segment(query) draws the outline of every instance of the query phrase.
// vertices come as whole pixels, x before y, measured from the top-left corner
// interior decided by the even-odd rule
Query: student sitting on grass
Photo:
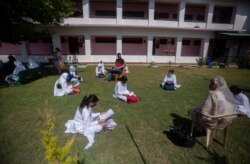
[[[92,94],[91,95],[85,96],[84,97],[81,102],[79,106],[78,106],[73,120],[68,120],[66,124],[65,123],[66,129],[65,133],[79,133],[84,135],[88,139],[88,143],[85,147],[84,149],[88,149],[89,148],[93,145],[94,141],[95,133],[99,133],[100,132],[104,129],[106,129],[112,126],[112,130],[116,125],[116,124],[111,117],[104,119],[100,119],[102,115],[101,113],[94,113],[92,109],[97,103],[99,99],[96,95]]]
[[[100,78],[104,78],[105,76],[106,71],[105,68],[103,61],[100,61],[97,66],[95,71],[96,73],[96,77]]]
[[[160,87],[166,90],[174,90],[181,87],[182,86],[177,84],[177,79],[175,73],[174,75],[174,70],[169,70],[167,74],[165,76],[163,81],[160,85]]]
[[[39,66],[39,64],[34,61],[30,58],[29,57],[27,65],[29,69],[32,69],[40,67]]]
[[[67,83],[67,79],[68,73],[63,73],[60,77],[55,83],[54,88],[54,96],[62,96],[74,93],[80,93],[80,88],[79,88],[76,86],[72,85],[68,85]]]
[[[129,103],[137,103],[139,100],[139,98],[135,95],[133,91],[129,91],[127,88],[127,83],[126,85],[127,80],[128,80],[126,76],[122,76],[120,80],[118,81],[117,82],[115,86],[114,97]]]
[[[236,109],[237,112],[240,112],[244,114],[248,117],[250,118],[250,109],[249,100],[247,96],[247,95],[242,92],[242,89],[235,85],[234,85],[230,87],[230,90],[233,94],[235,98],[235,102],[237,106]]]
[[[18,73],[19,75],[19,72],[26,70],[25,66],[21,63],[23,62],[21,62],[17,60],[18,61],[14,61],[15,67],[15,68],[12,74],[8,75],[5,77],[5,81],[9,83],[9,84],[11,83],[19,80]]]
[[[75,86],[78,86],[79,85],[82,80],[83,82],[83,78],[77,74],[77,73],[74,66],[72,64],[69,68],[68,72],[67,81],[69,83],[75,83]]]

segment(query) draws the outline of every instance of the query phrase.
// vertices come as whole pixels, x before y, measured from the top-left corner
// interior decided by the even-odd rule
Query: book
[[[99,116],[100,119],[102,120],[106,120],[111,117],[114,113],[112,109],[109,109],[109,110]]]

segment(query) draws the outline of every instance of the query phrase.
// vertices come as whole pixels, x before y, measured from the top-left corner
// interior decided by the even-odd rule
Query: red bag
[[[74,94],[75,93],[79,94],[80,92],[80,88],[76,87],[73,87],[72,89]]]
[[[137,96],[133,95],[131,96],[126,96],[127,98],[127,102],[130,103],[135,103],[139,102],[139,98]]]

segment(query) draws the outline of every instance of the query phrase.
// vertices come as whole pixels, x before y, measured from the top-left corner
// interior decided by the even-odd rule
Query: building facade
[[[6,61],[8,54],[13,54],[22,61],[30,57],[39,62],[47,62],[48,58],[52,57],[53,51],[56,47],[61,48],[65,62],[95,63],[101,60],[105,62],[113,62],[118,52],[122,53],[124,60],[129,63],[148,63],[152,62],[161,63],[196,63],[196,58],[211,56],[216,53],[216,45],[223,43],[224,51],[217,55],[222,56],[226,53],[231,54],[233,50],[228,45],[227,40],[222,41],[215,39],[218,33],[239,33],[250,31],[250,4],[248,1],[224,0],[125,0],[74,0],[76,5],[76,12],[70,17],[64,20],[64,23],[59,26],[47,26],[53,34],[50,38],[34,41],[26,41],[19,45],[14,45],[6,43],[1,43],[0,48],[0,60]]]

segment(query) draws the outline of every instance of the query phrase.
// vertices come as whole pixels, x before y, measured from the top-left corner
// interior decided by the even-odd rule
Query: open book
[[[112,109],[109,109],[109,110],[105,112],[105,113],[100,115],[99,118],[102,120],[106,120],[111,117],[114,113]]]

